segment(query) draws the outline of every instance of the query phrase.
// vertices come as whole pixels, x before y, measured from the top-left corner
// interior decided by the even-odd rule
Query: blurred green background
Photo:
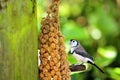
[[[61,29],[62,32],[65,37],[65,39],[66,51],[69,53],[70,48],[69,43],[68,45],[70,39],[75,39],[79,40],[89,54],[94,57],[95,63],[104,70],[105,74],[103,74],[94,67],[93,66],[90,70],[83,72],[71,73],[71,76],[72,80],[120,80],[120,0],[61,0],[60,3],[59,9],[59,13]],[[48,6],[51,0],[37,0],[37,6],[38,26],[38,32],[40,32],[41,22],[42,17],[45,17]],[[76,63],[76,61],[74,57],[70,54],[68,54],[68,61],[69,59],[70,64]]]

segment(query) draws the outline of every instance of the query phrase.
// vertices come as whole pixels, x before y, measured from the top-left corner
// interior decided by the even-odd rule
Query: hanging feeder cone
[[[64,47],[63,37],[59,29],[60,26],[59,21],[58,10],[59,10],[58,8],[59,4],[59,0],[54,0],[51,6],[50,6],[48,11],[47,12],[47,16],[44,18],[42,20],[41,25],[42,23],[41,32],[39,38],[40,44],[39,42],[40,55],[40,59],[41,63],[39,68],[40,70],[40,79],[43,80],[52,80],[50,79],[57,80],[70,80],[70,75],[69,64],[67,60],[67,55],[65,51],[65,45]]]

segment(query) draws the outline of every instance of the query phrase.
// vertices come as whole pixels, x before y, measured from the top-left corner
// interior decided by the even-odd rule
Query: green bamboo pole
[[[0,2],[0,80],[37,80],[38,76],[37,57],[37,24],[36,13],[35,8],[36,10],[35,4],[36,4],[35,0],[3,0],[1,1]]]

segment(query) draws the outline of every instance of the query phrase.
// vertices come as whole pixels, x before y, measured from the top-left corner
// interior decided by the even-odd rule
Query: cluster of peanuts
[[[39,38],[40,44],[39,43],[40,55],[40,59],[41,63],[39,69],[40,67],[40,79],[43,80],[70,80],[70,75],[69,64],[67,60],[67,55],[65,51],[65,47],[63,41],[63,37],[59,30],[60,25],[59,25],[58,8],[59,0],[54,0],[52,5],[50,6],[48,11],[47,12],[47,16],[41,20],[43,21],[40,23],[42,24],[41,31]]]

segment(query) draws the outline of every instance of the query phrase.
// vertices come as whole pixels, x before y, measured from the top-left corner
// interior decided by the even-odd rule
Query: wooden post
[[[37,53],[37,32],[37,22],[36,13],[35,8],[36,10],[35,4],[36,4],[35,0],[1,0],[0,3],[0,80],[37,80],[38,76]]]

